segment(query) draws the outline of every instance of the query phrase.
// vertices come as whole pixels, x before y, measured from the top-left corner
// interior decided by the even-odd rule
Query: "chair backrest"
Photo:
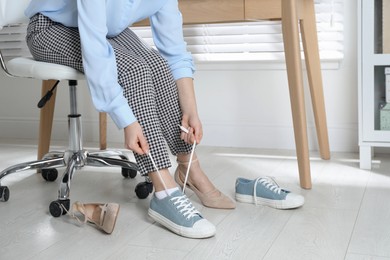
[[[4,26],[11,24],[13,24],[24,23],[28,21],[28,19],[24,14],[24,12],[31,0],[0,0],[0,29]]]

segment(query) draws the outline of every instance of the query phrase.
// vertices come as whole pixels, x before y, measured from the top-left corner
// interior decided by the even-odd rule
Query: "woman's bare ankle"
[[[161,191],[165,189],[169,189],[172,188],[177,187],[177,184],[176,183],[169,172],[168,169],[163,169],[158,172],[152,172],[148,174],[148,175],[151,180],[154,187],[155,191]],[[160,172],[161,176],[159,176],[159,174]]]

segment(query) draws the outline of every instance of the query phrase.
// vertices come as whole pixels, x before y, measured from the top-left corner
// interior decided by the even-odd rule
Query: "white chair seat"
[[[70,67],[62,65],[44,62],[37,61],[30,57],[19,57],[11,60],[7,62],[7,66],[9,73],[15,76],[20,77],[25,77],[38,79],[45,80],[51,80],[49,79],[58,80],[80,80],[85,79],[84,74]]]

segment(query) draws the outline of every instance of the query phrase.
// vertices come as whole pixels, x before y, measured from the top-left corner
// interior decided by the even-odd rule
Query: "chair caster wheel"
[[[50,214],[54,217],[60,217],[61,215],[65,215],[70,208],[70,200],[68,199],[64,200],[59,200],[53,201],[50,203],[49,210]]]
[[[138,198],[143,199],[147,198],[149,194],[153,191],[153,187],[152,183],[148,182],[141,182],[136,185],[135,192]]]
[[[0,200],[5,202],[8,201],[10,194],[9,190],[7,186],[0,186]]]
[[[137,171],[132,169],[126,168],[122,168],[122,176],[126,178],[135,178],[137,175]]]
[[[46,169],[41,169],[41,174],[44,180],[51,182],[55,181],[57,178],[58,174],[58,170],[54,168],[50,168]]]

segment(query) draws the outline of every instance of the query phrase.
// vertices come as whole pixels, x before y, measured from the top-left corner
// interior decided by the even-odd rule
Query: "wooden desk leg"
[[[308,147],[306,116],[304,97],[302,74],[302,70],[300,50],[299,39],[298,22],[296,0],[282,0],[282,27],[284,42],[284,46],[287,70],[291,104],[297,156],[300,180],[300,184],[302,188],[309,189],[312,187],[310,171],[310,165]]]
[[[317,34],[315,13],[313,0],[305,0],[303,7],[304,9],[302,13],[303,17],[300,24],[303,45],[308,76],[311,95],[312,104],[315,120],[320,153],[322,159],[330,159],[330,151],[328,137],[328,133],[324,99],[322,79],[321,68],[318,45],[318,39]]]
[[[56,94],[56,90],[54,90],[52,97],[40,111],[40,117],[39,136],[38,147],[37,158],[38,160],[42,159],[44,155],[48,153],[50,145],[51,136],[52,130],[53,120],[55,105]],[[42,96],[46,94],[48,90],[52,88],[56,82],[56,80],[43,80],[42,83]]]
[[[106,142],[107,136],[107,114],[103,112],[99,112],[99,130],[100,150],[106,150],[107,146],[107,140]]]

